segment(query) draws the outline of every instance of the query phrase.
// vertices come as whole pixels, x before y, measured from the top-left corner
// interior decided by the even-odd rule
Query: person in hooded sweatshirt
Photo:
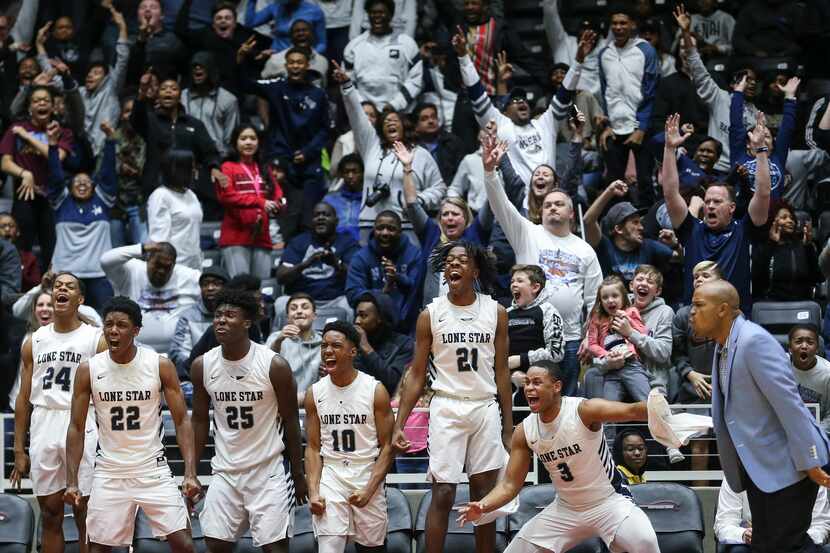
[[[322,334],[313,328],[313,324],[316,317],[316,304],[311,296],[303,292],[297,292],[290,297],[286,305],[287,323],[278,331],[271,334],[266,341],[266,345],[289,361],[297,388],[298,400],[305,397],[306,390],[318,380],[321,367],[321,352]]]
[[[399,321],[407,321],[411,310],[421,308],[417,303],[416,284],[419,264],[427,262],[422,257],[419,249],[406,237],[402,235],[402,222],[400,216],[393,211],[387,210],[378,214],[367,246],[360,249],[353,257],[349,265],[346,281],[346,295],[351,305],[356,306],[358,298],[368,291],[375,291],[388,294],[394,303],[396,311],[400,313]],[[410,330],[399,326],[398,330],[406,332]]]
[[[231,135],[239,123],[239,108],[237,98],[230,92],[219,85],[219,75],[213,55],[207,51],[199,51],[194,54],[191,60],[191,86],[183,90],[181,96],[181,103],[185,106],[186,113],[202,121],[215,144],[217,150],[222,158],[226,158],[232,149],[231,140]]]
[[[358,298],[355,313],[355,327],[360,337],[357,356],[354,363],[355,368],[376,378],[394,395],[406,367],[412,360],[414,349],[414,343],[411,336],[394,331],[399,322],[398,314],[394,302],[388,295],[374,291],[367,291]]]

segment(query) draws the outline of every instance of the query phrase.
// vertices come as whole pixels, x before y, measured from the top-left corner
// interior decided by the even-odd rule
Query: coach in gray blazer
[[[800,398],[785,352],[774,338],[761,327],[745,319],[738,308],[740,301],[736,289],[726,281],[714,281],[701,286],[694,293],[690,319],[695,335],[717,341],[712,370],[712,413],[722,467],[729,484],[737,493],[746,489],[753,517],[752,553],[782,553],[812,551],[814,546],[807,534],[819,485],[830,486],[830,476],[821,468],[830,461],[830,443]]]

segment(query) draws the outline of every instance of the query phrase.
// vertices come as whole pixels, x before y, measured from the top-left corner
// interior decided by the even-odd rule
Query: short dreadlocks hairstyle
[[[224,287],[217,295],[215,301],[215,306],[226,305],[238,308],[244,313],[244,317],[255,323],[259,312],[259,303],[253,292],[250,291]]]
[[[480,291],[489,293],[497,282],[498,274],[496,266],[496,258],[492,251],[479,245],[466,240],[457,240],[455,241],[450,241],[436,247],[429,259],[430,266],[433,272],[439,274],[444,272],[446,264],[446,259],[450,251],[456,247],[460,247],[464,248],[468,256],[473,259],[479,271],[478,283]]]

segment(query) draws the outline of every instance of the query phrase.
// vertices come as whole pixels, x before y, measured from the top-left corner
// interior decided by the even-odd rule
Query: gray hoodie
[[[318,379],[321,356],[320,346],[322,341],[321,333],[314,331],[310,339],[306,340],[299,338],[287,338],[282,343],[279,354],[288,361],[297,385],[297,393],[303,393]],[[267,338],[266,346],[270,348],[282,332],[278,331]]]
[[[239,123],[239,107],[237,98],[231,93],[218,85],[218,71],[212,55],[208,52],[201,51],[194,54],[191,63],[191,67],[198,64],[206,68],[211,89],[205,94],[199,94],[195,89],[189,88],[182,91],[180,100],[188,114],[202,121],[209,135],[214,142],[221,157],[227,156],[231,149],[230,141],[233,130]]]
[[[641,317],[649,332],[646,336],[635,330],[631,333],[629,340],[635,345],[645,367],[653,376],[652,387],[658,385],[667,386],[671,367],[671,359],[673,339],[672,332],[672,323],[674,316],[674,310],[660,297],[656,297],[645,307],[639,310]]]
[[[116,61],[97,88],[91,92],[84,86],[80,86],[80,95],[85,108],[84,127],[96,156],[101,152],[106,137],[100,127],[101,123],[107,121],[113,129],[118,126],[120,114],[119,92],[123,89],[125,80],[130,51],[129,42],[119,40],[116,45]]]

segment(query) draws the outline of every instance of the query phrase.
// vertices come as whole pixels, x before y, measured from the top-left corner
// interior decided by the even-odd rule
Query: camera
[[[391,195],[391,191],[388,183],[379,183],[374,186],[372,192],[367,196],[366,201],[366,206],[370,207],[374,206],[381,201],[387,198]]]

